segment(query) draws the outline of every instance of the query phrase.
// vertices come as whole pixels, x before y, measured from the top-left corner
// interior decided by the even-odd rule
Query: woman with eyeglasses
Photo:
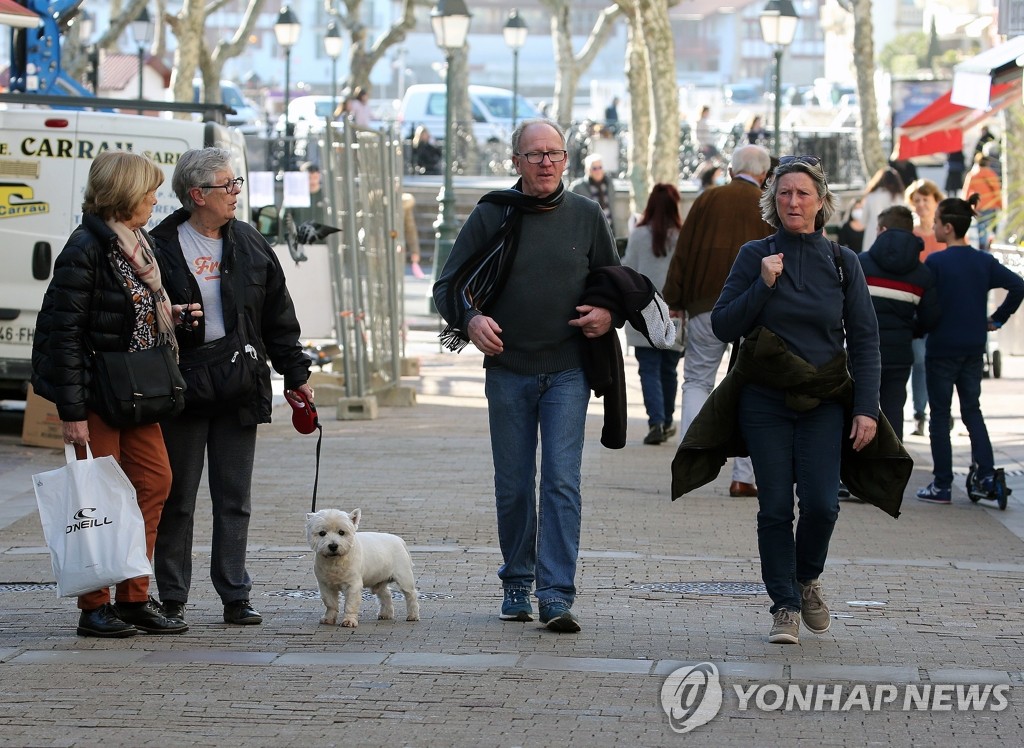
[[[206,460],[213,515],[211,579],[224,605],[224,623],[239,625],[260,624],[263,619],[250,603],[251,578],[246,568],[246,547],[251,506],[250,491],[258,424],[270,422],[272,398],[269,363],[284,376],[285,387],[313,400],[313,392],[307,383],[310,363],[299,343],[300,328],[279,261],[265,239],[249,224],[234,217],[244,180],[234,175],[230,151],[216,148],[186,151],[178,160],[171,184],[183,207],[166,218],[152,232],[158,246],[158,261],[168,292],[175,303],[201,302],[203,314],[191,330],[179,333],[180,363],[187,384],[185,413],[161,425],[173,474],[173,484],[161,518],[154,570],[165,615],[184,621],[191,586],[193,523],[200,480]],[[243,362],[252,358],[250,380],[243,382],[221,375],[224,361]],[[208,378],[188,373],[208,370]]]
[[[849,449],[860,452],[876,438],[879,414],[880,355],[876,316],[857,254],[830,241],[822,231],[837,204],[818,157],[810,156],[782,157],[761,198],[762,218],[777,230],[772,236],[743,245],[711,315],[713,333],[724,342],[745,338],[735,368],[744,383],[738,394],[738,431],[751,458],[759,491],[757,526],[763,580],[772,601],[773,622],[768,642],[797,644],[801,618],[806,629],[819,635],[830,628],[830,616],[820,581],[839,508],[836,488],[840,480],[840,457]],[[794,485],[799,515],[794,535]]]

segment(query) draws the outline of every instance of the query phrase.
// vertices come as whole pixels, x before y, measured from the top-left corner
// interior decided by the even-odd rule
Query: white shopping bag
[[[58,469],[34,475],[33,482],[44,536],[51,553],[51,559],[59,596],[72,597],[110,586],[127,579],[151,575],[152,569],[146,553],[145,525],[137,502],[136,491],[116,460],[110,456],[95,458],[86,444],[87,459],[77,460],[73,445],[65,445],[66,465]]]

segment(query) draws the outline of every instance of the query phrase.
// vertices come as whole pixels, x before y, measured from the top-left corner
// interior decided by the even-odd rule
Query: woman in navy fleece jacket
[[[737,340],[761,325],[782,338],[790,351],[819,368],[848,352],[848,363],[854,382],[852,429],[844,434],[844,408],[839,402],[824,400],[808,410],[795,410],[786,400],[786,390],[748,384],[740,396],[739,428],[750,454],[759,490],[758,539],[763,581],[772,600],[773,623],[769,643],[797,643],[801,620],[813,634],[827,631],[831,622],[819,579],[826,560],[829,542],[839,511],[837,492],[843,438],[851,438],[853,449],[860,450],[874,439],[877,428],[880,368],[877,321],[860,263],[851,249],[837,247],[821,231],[836,205],[818,158],[811,156],[783,157],[761,199],[762,217],[778,231],[768,238],[747,243],[741,249],[711,316],[713,332],[722,341]],[[800,512],[794,538],[794,483]]]

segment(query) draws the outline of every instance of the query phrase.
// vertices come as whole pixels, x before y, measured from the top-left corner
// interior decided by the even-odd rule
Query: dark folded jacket
[[[913,469],[913,461],[883,415],[879,414],[876,438],[859,452],[852,449],[852,442],[846,437],[852,425],[853,382],[847,370],[845,352],[818,369],[786,349],[785,342],[769,330],[759,327],[743,340],[735,365],[712,393],[688,429],[672,461],[672,500],[714,480],[728,457],[749,455],[738,428],[739,396],[744,385],[753,384],[785,390],[787,406],[799,411],[812,409],[825,399],[843,404],[845,414],[840,473],[843,481],[854,495],[876,506],[894,517],[899,517],[903,494]]]

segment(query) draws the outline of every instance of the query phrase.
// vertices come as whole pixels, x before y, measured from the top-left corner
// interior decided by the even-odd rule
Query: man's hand
[[[858,415],[853,418],[853,422],[849,438],[853,439],[853,450],[859,451],[869,444],[875,438],[877,431],[877,421],[869,416],[863,415]]]
[[[486,355],[497,355],[503,352],[503,343],[500,337],[501,329],[494,319],[481,314],[471,318],[468,327],[468,334],[471,342],[482,352]]]
[[[569,321],[569,325],[581,328],[585,337],[594,338],[602,336],[612,327],[612,314],[606,309],[589,305],[582,305],[575,308],[582,315],[577,319]]]

